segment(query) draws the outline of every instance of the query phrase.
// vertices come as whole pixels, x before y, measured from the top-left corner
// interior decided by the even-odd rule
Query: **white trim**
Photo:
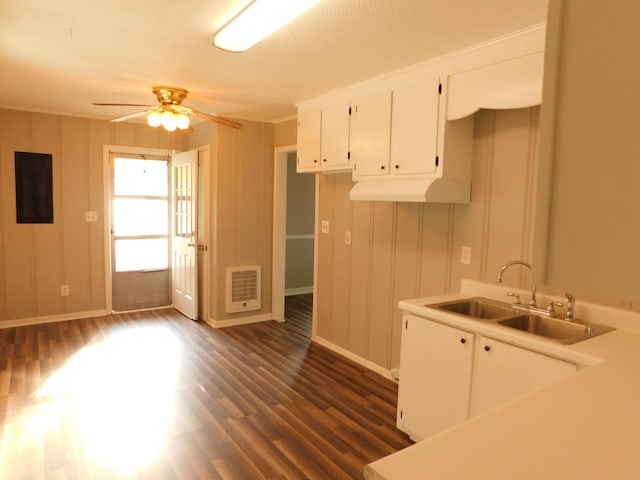
[[[221,328],[248,324],[274,320],[270,312],[265,314],[263,314],[252,316],[244,317],[222,320],[217,320],[210,318],[204,321],[209,325],[215,328]]]
[[[199,311],[199,318],[209,318],[209,292],[210,278],[209,257],[210,233],[211,229],[210,224],[210,207],[211,203],[210,182],[211,155],[209,145],[204,145],[196,148],[198,152],[198,165],[199,191],[198,202],[199,218],[203,219],[203,225],[198,224],[198,241],[202,243],[205,248],[197,251],[198,258],[203,260],[201,261],[203,270],[198,274],[203,283],[198,285],[199,290],[198,294],[200,299],[199,301],[202,306],[202,311]]]
[[[315,205],[314,210],[315,224],[314,228],[315,232],[314,237],[313,281],[313,291],[312,314],[312,338],[315,337],[317,330],[317,316],[318,294],[317,288],[318,282],[318,261],[319,241],[319,237],[316,233],[320,231],[319,209],[320,201],[320,190],[319,173],[315,173],[315,199],[314,203]]]
[[[111,240],[110,230],[111,222],[111,178],[110,157],[113,146],[103,145],[103,152],[103,229],[104,248],[105,302],[106,311],[112,311],[112,295]]]
[[[168,309],[172,309],[179,313],[182,313],[177,310],[170,304],[167,305],[151,307],[146,307],[135,309],[130,309],[118,311],[111,311],[111,313],[115,315],[132,313],[159,310]]]
[[[313,293],[313,286],[308,286],[304,287],[300,287],[285,289],[284,296],[290,296],[304,294]]]
[[[314,335],[311,340],[359,364],[364,367],[377,373],[397,383],[397,379],[394,376],[393,372],[371,361],[359,356],[344,348],[336,345],[325,339]]]
[[[273,120],[273,123],[276,124],[283,123],[288,121],[297,119],[297,114],[293,114],[285,117],[283,117]]]
[[[46,316],[34,317],[2,321],[0,323],[0,329],[7,328],[35,325],[57,322],[104,316],[109,314],[109,310],[100,310],[77,312],[66,314],[61,314]]]
[[[285,263],[286,247],[285,243],[286,233],[286,226],[287,158],[289,153],[296,151],[296,145],[279,146],[274,149],[274,165],[273,202],[273,234],[272,243],[273,247],[272,260],[272,305],[273,319],[279,321],[284,321],[285,268]]]

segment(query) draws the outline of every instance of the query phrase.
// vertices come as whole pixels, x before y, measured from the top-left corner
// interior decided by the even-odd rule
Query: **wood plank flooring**
[[[316,344],[277,321],[220,329],[188,320],[172,310],[167,309],[0,330],[0,478],[23,479],[339,479],[362,478],[363,465],[412,444],[395,426],[396,384]]]
[[[285,321],[287,325],[307,337],[311,338],[312,334],[312,319],[313,297],[312,293],[305,294],[293,295],[285,297]]]

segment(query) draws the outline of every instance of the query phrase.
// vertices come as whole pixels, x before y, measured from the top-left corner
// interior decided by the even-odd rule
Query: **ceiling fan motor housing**
[[[153,94],[154,94],[159,102],[164,105],[180,105],[182,101],[187,97],[188,91],[184,89],[178,87],[160,86],[154,86],[152,89]]]

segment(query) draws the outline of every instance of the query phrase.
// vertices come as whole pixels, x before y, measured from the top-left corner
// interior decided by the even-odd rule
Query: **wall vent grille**
[[[228,267],[227,272],[226,293],[227,291],[226,306],[226,312],[229,313],[249,311],[260,309],[261,273],[261,266],[248,266],[246,267]]]

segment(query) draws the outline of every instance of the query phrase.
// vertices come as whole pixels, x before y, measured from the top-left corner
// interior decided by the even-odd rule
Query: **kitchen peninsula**
[[[576,373],[555,384],[480,415],[462,424],[433,436],[364,467],[367,480],[458,479],[463,478],[486,479],[600,479],[604,478],[633,479],[640,477],[640,412],[637,406],[640,390],[637,369],[640,364],[640,314],[577,301],[576,316],[585,320],[612,325],[617,330],[570,345],[563,345],[544,339],[531,338],[530,348],[574,359],[585,366]],[[433,316],[425,304],[474,296],[504,300],[509,289],[493,284],[463,280],[460,293],[400,302],[400,308],[417,316]],[[529,292],[520,291],[524,299]]]

